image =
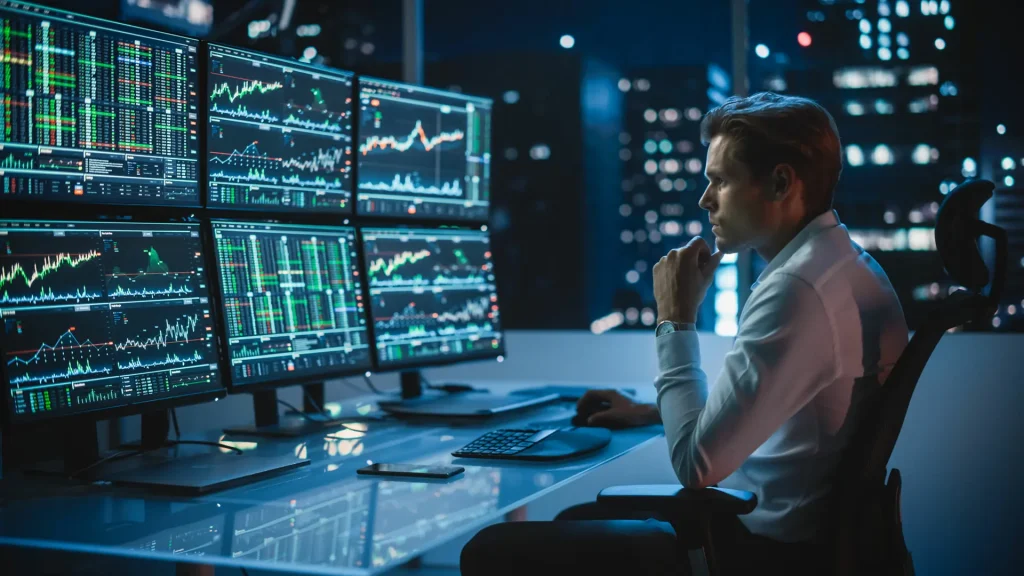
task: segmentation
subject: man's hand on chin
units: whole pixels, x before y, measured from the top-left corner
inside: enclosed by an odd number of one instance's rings
[[[721,250],[713,253],[704,238],[694,237],[684,247],[672,250],[658,261],[653,268],[654,290],[658,313],[658,322],[667,320],[684,323],[695,323],[698,309],[704,298],[724,254]]]

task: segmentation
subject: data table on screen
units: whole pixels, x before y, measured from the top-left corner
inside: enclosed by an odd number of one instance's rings
[[[199,206],[198,75],[198,41],[8,0],[0,0],[0,113],[3,135],[0,145],[0,197],[19,200],[191,206]]]
[[[361,281],[359,277],[354,228],[251,223],[216,220],[213,225],[221,297],[231,366],[232,384],[238,385],[360,371],[370,368],[370,357]]]

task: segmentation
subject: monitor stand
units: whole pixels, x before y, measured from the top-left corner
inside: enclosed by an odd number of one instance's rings
[[[68,477],[74,475],[87,482],[105,481],[116,484],[137,486],[155,491],[191,495],[203,494],[250,482],[308,464],[309,460],[291,455],[267,455],[227,453],[215,451],[180,456],[164,453],[163,448],[191,442],[169,440],[169,419],[167,409],[142,414],[142,437],[139,443],[125,451],[123,458],[112,458],[119,453],[100,454],[95,421],[83,419],[70,422],[63,429],[63,456],[60,461],[26,468],[25,472]],[[205,444],[217,443],[195,442]]]
[[[401,400],[377,402],[381,409],[395,416],[422,418],[438,417],[443,418],[486,418],[521,410],[532,408],[558,400],[559,396],[554,393],[533,396],[457,393],[432,393],[425,396],[421,374],[417,371],[407,371],[400,374],[401,392]]]
[[[323,431],[342,428],[344,423],[373,419],[357,414],[332,416],[322,412],[325,398],[323,383],[303,385],[303,414],[281,419],[279,415],[277,392],[273,389],[252,392],[255,416],[255,424],[250,426],[236,426],[223,429],[227,434],[274,438],[292,438],[322,433]]]

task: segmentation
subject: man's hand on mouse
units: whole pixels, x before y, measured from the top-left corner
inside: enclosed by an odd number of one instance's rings
[[[695,323],[698,309],[705,296],[724,255],[722,251],[713,252],[702,237],[694,237],[684,247],[672,250],[653,267],[654,291],[658,314],[657,323],[667,320],[683,323]]]
[[[602,389],[598,390],[589,390],[577,401],[577,414],[591,414],[585,423],[589,426],[611,428],[624,428],[642,426],[661,423],[660,414],[654,405],[635,402],[633,399],[613,389]],[[609,404],[608,408],[601,410],[601,404]]]

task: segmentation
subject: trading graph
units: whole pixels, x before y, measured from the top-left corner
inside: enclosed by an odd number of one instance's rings
[[[480,231],[446,230],[367,229],[363,231],[364,255],[369,282],[378,359],[382,366],[414,362],[501,354],[502,338],[492,259],[488,234]]]
[[[235,385],[348,371],[357,372],[369,367],[370,359],[361,283],[359,279],[354,228],[340,227],[273,225],[214,221],[214,232],[221,293],[231,360],[233,381]]]
[[[210,180],[210,204],[264,210],[282,210],[351,212],[352,126],[352,76],[339,71],[326,71],[294,62],[232,48],[211,46],[209,57],[209,90],[207,108],[209,119],[208,165]]]
[[[0,161],[0,196],[29,200],[198,206],[197,84],[197,41],[55,10],[43,14],[8,0],[0,0],[0,129],[3,133]]]
[[[198,225],[27,221],[0,221],[0,316],[4,325],[0,343],[6,368],[12,411],[16,418],[31,418],[56,413],[72,413],[189,393],[208,391],[220,387]]]
[[[358,201],[362,212],[410,217],[486,220],[489,202],[490,122],[490,100],[363,78],[360,85],[361,112],[357,155],[360,169]]]

